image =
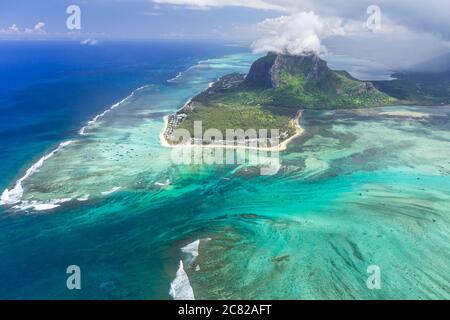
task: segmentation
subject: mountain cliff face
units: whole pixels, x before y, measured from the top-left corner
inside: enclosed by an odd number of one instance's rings
[[[323,81],[327,81],[329,78],[334,76],[332,72],[328,67],[326,62],[318,57],[318,56],[314,54],[312,55],[298,56],[280,55],[276,58],[271,71],[272,73],[272,81],[275,87],[278,87],[282,82],[282,77],[283,73],[294,74],[303,74],[307,82],[314,85],[320,85]]]
[[[364,108],[394,104],[396,100],[377,90],[371,83],[363,82],[351,77],[348,73],[329,69],[326,62],[316,55],[312,54],[299,56],[269,54],[255,61],[247,75],[237,74],[231,74],[221,78],[205,91],[193,98],[191,102],[173,118],[177,127],[188,130],[193,137],[195,121],[202,121],[203,130],[214,128],[223,133],[232,128],[266,130],[278,129],[288,138],[297,132],[293,120],[297,116],[300,109],[331,109]]]
[[[311,83],[318,84],[329,77],[333,77],[332,71],[328,68],[327,63],[315,54],[297,56],[289,55],[278,55],[270,52],[268,55],[256,61],[252,66],[245,80],[245,84],[251,87],[268,89],[280,86],[282,82],[282,76],[284,73],[291,74],[300,74],[304,75],[306,81]]]
[[[272,80],[272,68],[274,64],[277,57],[275,54],[268,54],[268,55],[259,59],[253,63],[248,74],[247,75],[244,82],[244,85],[256,88],[269,89],[274,87]]]
[[[347,72],[330,70],[325,61],[315,54],[307,54],[298,56],[269,53],[268,55],[257,60],[252,66],[242,85],[246,90],[265,90],[272,98],[271,105],[281,105],[285,107],[318,108],[346,108],[379,106],[392,103],[394,99],[379,91],[369,82],[360,81],[350,76]]]
[[[357,80],[344,71],[335,71],[330,69],[325,61],[315,54],[309,54],[297,56],[270,53],[254,62],[246,76],[234,74],[223,77],[210,88],[193,99],[193,103],[200,103],[204,105],[212,105],[225,104],[246,106],[251,105],[258,105],[289,114],[294,114],[300,109],[330,109],[363,108],[390,105],[397,103],[397,100],[380,91],[371,83]]]

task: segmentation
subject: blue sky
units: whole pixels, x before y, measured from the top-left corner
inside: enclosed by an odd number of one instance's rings
[[[305,48],[323,51],[333,50],[333,53],[360,55],[388,64],[411,64],[448,51],[450,47],[450,0],[440,0],[417,1],[411,0],[214,0],[28,0],[16,0],[0,2],[0,39],[75,39],[79,41],[93,39],[90,44],[113,39],[184,39],[201,39],[242,42],[262,51],[267,50],[299,52]],[[81,30],[74,32],[66,28],[67,8],[71,3],[81,7]],[[381,28],[376,31],[366,29],[367,9],[374,2],[381,10]]]
[[[232,38],[251,37],[249,30],[259,22],[267,18],[293,14],[303,11],[313,11],[320,16],[335,16],[340,18],[364,21],[366,17],[366,8],[371,4],[377,4],[382,10],[384,20],[392,25],[402,26],[414,32],[433,33],[444,38],[446,41],[450,40],[450,23],[448,17],[450,13],[450,2],[446,0],[428,0],[427,2],[410,0],[300,0],[16,0],[12,1],[0,1],[0,29],[5,29],[15,24],[21,29],[31,28],[38,22],[45,22],[45,30],[52,35],[65,33],[66,7],[72,4],[79,5],[82,10],[83,32],[102,35],[114,38],[157,38],[181,35],[192,37],[217,38],[217,36]],[[238,29],[242,32],[232,32]]]
[[[82,33],[86,35],[94,35],[101,38],[146,39],[162,38],[211,39],[223,38],[234,39],[250,39],[249,32],[241,30],[250,28],[266,18],[278,16],[278,12],[240,7],[228,7],[207,10],[199,8],[188,8],[181,6],[166,5],[153,3],[145,0],[92,0],[88,1],[44,0],[35,1],[29,0],[2,1],[0,5],[0,29],[6,29],[15,24],[19,29],[32,28],[39,22],[45,23],[46,37],[67,37],[66,21],[67,17],[66,8],[73,3],[81,8]]]

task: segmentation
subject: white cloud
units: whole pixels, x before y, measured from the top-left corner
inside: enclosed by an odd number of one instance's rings
[[[289,11],[283,4],[277,4],[276,1],[270,0],[152,0],[150,1],[156,4],[168,4],[178,6],[184,6],[193,9],[201,9],[220,8],[229,6],[236,7],[243,7],[263,10],[284,11]]]
[[[35,25],[34,29],[40,31],[45,27],[45,23],[41,22],[39,22]]]
[[[447,18],[450,11],[450,0],[428,0],[427,2],[406,0],[379,0],[375,1],[371,0],[147,0],[153,3],[160,4],[166,4],[178,6],[182,6],[193,9],[201,9],[220,8],[228,6],[249,8],[282,12],[289,14],[293,14],[304,11],[313,11],[323,16],[337,16],[351,20],[363,20],[367,19],[366,9],[371,5],[376,4],[381,8],[382,17],[382,21],[389,19],[393,24],[387,28],[394,26],[402,27],[412,32],[435,34],[436,38],[441,37],[446,41],[450,41],[450,19]]]
[[[45,29],[44,31],[45,23],[41,22],[38,22],[32,29],[28,28],[26,28],[24,32],[28,34],[38,34],[43,35],[41,34],[46,34],[46,33]]]
[[[354,34],[362,29],[364,25],[355,23],[344,24],[341,19],[333,17],[323,18],[311,11],[309,12],[303,12],[288,16],[283,16],[272,19],[267,19],[260,23],[258,27],[262,33],[261,37],[253,43],[252,47],[255,52],[266,52],[287,53],[297,55],[309,52],[313,52],[320,54],[326,50],[322,44],[322,39],[332,36],[345,36]]]
[[[12,25],[6,29],[0,29],[0,33],[3,34],[18,34],[20,33],[20,29],[18,28],[16,24],[14,24]]]
[[[89,38],[90,39],[86,39],[80,42],[80,44],[85,45],[93,46],[98,44],[98,40]]]
[[[44,22],[39,22],[32,28],[25,28],[24,30],[20,30],[18,26],[14,24],[9,27],[5,29],[0,29],[0,34],[5,35],[13,35],[17,36],[28,35],[41,35],[46,34],[46,31],[44,30],[45,24]]]
[[[20,31],[16,24],[13,24],[12,26],[8,28],[8,31],[14,33],[19,33]]]

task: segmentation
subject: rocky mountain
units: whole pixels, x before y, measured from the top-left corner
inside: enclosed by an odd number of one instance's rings
[[[286,55],[278,55],[270,52],[268,55],[254,62],[245,80],[245,84],[250,87],[267,89],[279,87],[282,83],[282,76],[284,73],[293,74],[300,74],[304,75],[306,81],[316,84],[320,83],[323,80],[334,75],[328,67],[326,62],[318,57],[316,54],[298,56]]]
[[[376,89],[372,83],[360,81],[350,76],[346,71],[334,71],[329,68],[326,62],[314,53],[296,56],[270,53],[268,55],[257,60],[252,66],[241,86],[242,90],[265,90],[272,98],[271,104],[287,107],[316,108],[348,108],[382,106],[393,102],[392,98]]]
[[[174,126],[187,130],[193,135],[195,122],[201,121],[203,130],[214,129],[224,132],[231,128],[266,130],[278,129],[286,138],[296,133],[295,120],[301,109],[331,109],[364,108],[396,104],[397,100],[375,88],[372,83],[360,81],[350,76],[347,72],[331,70],[325,61],[315,54],[309,54],[297,56],[270,53],[253,63],[248,74],[244,75],[235,73],[222,77],[205,91],[193,98],[189,104],[172,117]]]

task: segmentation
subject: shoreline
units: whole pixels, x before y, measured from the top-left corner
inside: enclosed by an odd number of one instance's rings
[[[241,149],[261,151],[273,151],[278,152],[287,150],[288,145],[296,138],[300,137],[306,131],[300,124],[300,120],[304,110],[299,110],[296,117],[292,120],[294,127],[296,131],[294,135],[293,135],[287,139],[282,141],[279,145],[271,147],[257,147],[241,145],[235,145],[233,140],[232,143],[234,144],[210,144],[206,145],[194,144],[180,144],[174,145],[169,143],[165,137],[165,134],[168,128],[168,122],[170,115],[164,117],[164,128],[160,135],[160,141],[162,146],[168,148],[212,148],[235,149]],[[184,109],[187,104],[182,108],[180,110]]]

